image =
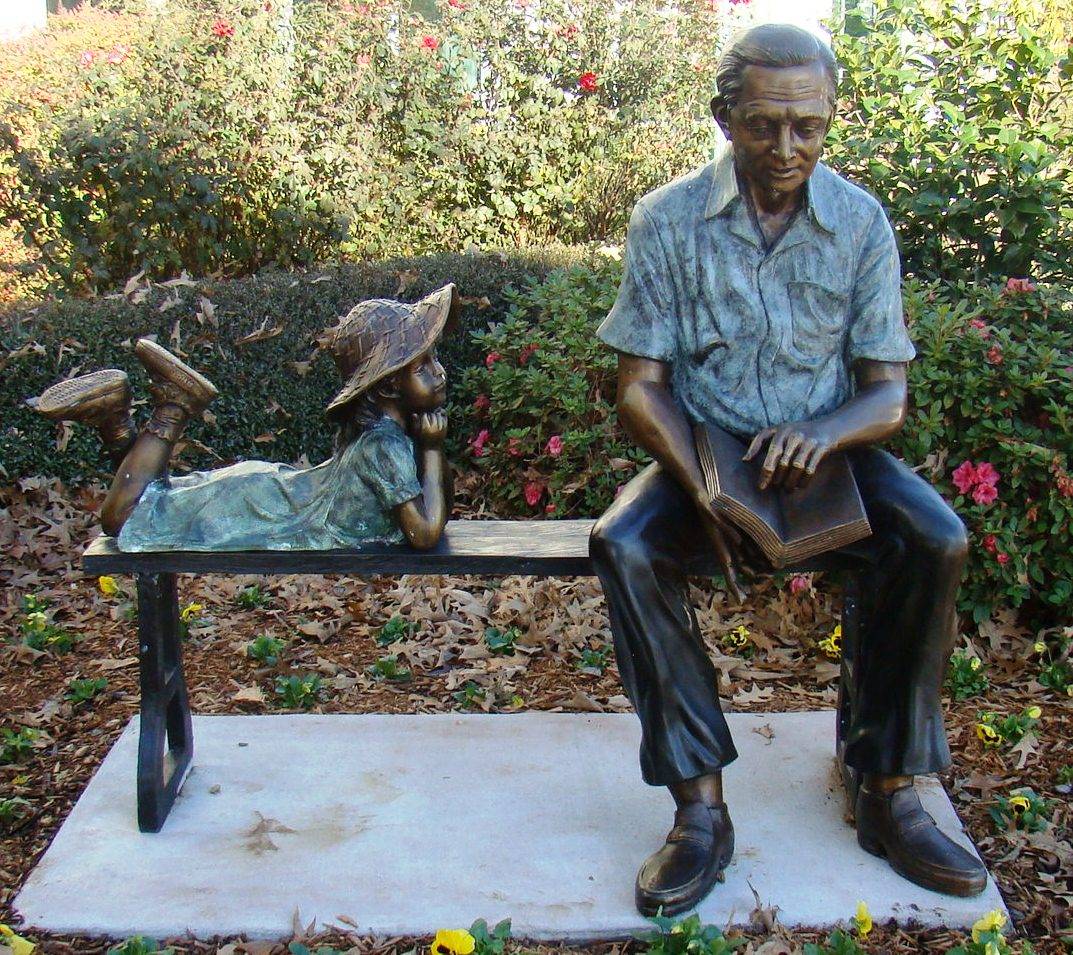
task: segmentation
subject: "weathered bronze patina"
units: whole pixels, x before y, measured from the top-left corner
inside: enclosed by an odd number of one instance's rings
[[[640,199],[631,216],[622,286],[599,336],[619,353],[618,411],[627,431],[655,462],[629,484],[592,531],[591,553],[607,597],[620,674],[642,724],[641,769],[646,782],[670,787],[678,808],[666,845],[644,863],[636,880],[636,902],[643,914],[688,910],[708,892],[733,854],[733,828],[723,799],[721,769],[737,756],[717,698],[717,674],[705,650],[688,597],[684,567],[701,551],[714,549],[733,593],[740,596],[736,565],[746,552],[736,529],[710,502],[694,442],[693,425],[707,422],[745,440],[747,458],[761,461],[760,487],[799,485],[834,451],[847,453],[873,534],[834,553],[856,570],[861,592],[859,642],[848,649],[842,691],[846,705],[839,753],[854,804],[859,842],[914,882],[941,891],[969,896],[982,890],[987,876],[980,862],[941,833],[919,804],[912,776],[942,770],[949,762],[938,693],[954,637],[954,600],[967,549],[966,529],[927,482],[875,445],[900,430],[906,413],[906,364],[914,354],[902,317],[899,262],[892,230],[877,201],[818,162],[834,113],[837,70],[831,51],[809,33],[787,25],[762,25],[743,34],[720,60],[713,113],[730,144],[719,158]]]
[[[380,299],[360,303],[324,335],[345,383],[326,410],[338,429],[337,451],[330,459],[311,469],[254,460],[171,478],[167,462],[190,420],[200,416],[218,392],[206,378],[150,339],[139,339],[134,350],[150,376],[153,405],[149,419],[137,435],[132,423],[130,386],[126,374],[112,368],[57,383],[30,404],[52,419],[77,421],[96,427],[118,468],[101,515],[103,528],[126,551],[328,550],[407,541],[418,549],[432,548],[440,538],[450,510],[450,472],[443,453],[446,374],[436,357],[436,344],[448,323],[456,318],[459,302],[453,284],[412,305]]]

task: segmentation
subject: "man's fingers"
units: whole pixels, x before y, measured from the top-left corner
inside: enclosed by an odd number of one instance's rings
[[[767,454],[761,469],[761,475],[759,481],[759,488],[764,491],[772,482],[772,477],[782,454],[785,435],[777,432],[772,438],[768,448]]]
[[[777,463],[771,483],[776,486],[784,486],[788,475],[788,471],[800,446],[804,440],[804,436],[796,432],[788,435],[783,446],[783,452]]]
[[[816,442],[812,439],[803,441],[797,450],[788,468],[782,485],[788,490],[794,490],[802,483],[809,458],[816,447]]]
[[[751,460],[760,449],[765,441],[775,433],[775,429],[771,428],[765,428],[754,437],[742,459],[746,461]]]
[[[817,445],[809,455],[802,475],[800,479],[800,486],[804,486],[809,483],[815,474],[818,467],[825,457],[828,449],[822,445]]]

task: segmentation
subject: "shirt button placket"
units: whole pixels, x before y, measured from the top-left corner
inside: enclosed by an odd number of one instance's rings
[[[759,300],[762,306],[765,325],[756,352],[757,391],[763,406],[763,413],[768,425],[781,423],[781,404],[779,400],[777,383],[774,371],[778,347],[777,337],[780,331],[773,323],[770,303],[772,296],[765,291],[765,286],[769,279],[773,270],[773,257],[761,255],[757,267],[757,284]]]

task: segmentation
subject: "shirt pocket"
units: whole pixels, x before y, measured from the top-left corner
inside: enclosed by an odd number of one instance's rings
[[[821,366],[836,354],[841,354],[847,323],[849,295],[813,281],[790,281],[788,285],[792,322],[792,349],[798,359],[807,365]]]

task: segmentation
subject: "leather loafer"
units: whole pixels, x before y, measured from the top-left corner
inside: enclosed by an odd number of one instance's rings
[[[948,894],[967,897],[977,895],[986,887],[987,872],[980,860],[941,832],[930,815],[924,811],[916,791],[911,784],[887,794],[871,792],[865,785],[859,789],[855,811],[858,842],[869,853],[886,857],[894,870],[910,881],[929,889]]]
[[[635,889],[635,900],[638,911],[645,916],[657,915],[661,909],[664,916],[672,916],[689,910],[705,897],[716,882],[724,879],[724,870],[734,854],[734,829],[725,803],[712,806],[701,803],[687,803],[676,810],[674,825],[667,837],[665,845],[645,861],[638,873]]]

